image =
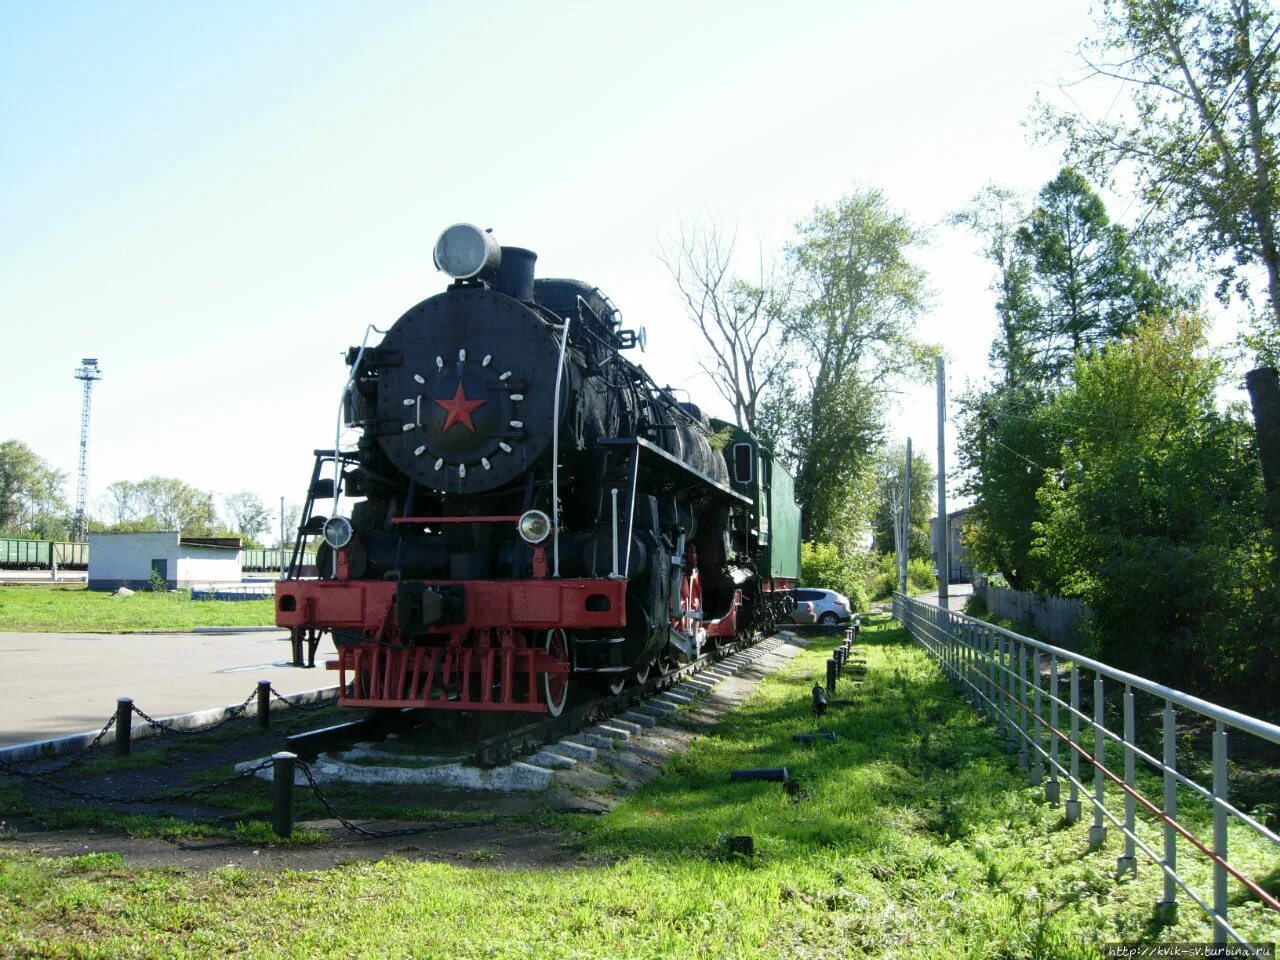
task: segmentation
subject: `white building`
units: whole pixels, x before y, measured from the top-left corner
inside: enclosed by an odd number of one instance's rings
[[[970,563],[967,549],[961,541],[962,532],[971,508],[966,507],[949,513],[947,517],[947,530],[949,570],[948,583],[963,583],[972,581],[973,572]],[[930,519],[931,535],[931,555],[936,569],[938,564],[939,524],[936,516]]]
[[[119,587],[146,588],[151,585],[153,572],[171,588],[188,588],[198,584],[241,581],[240,542],[237,538],[183,537],[176,531],[137,533],[89,533],[88,588],[99,590],[113,590]]]

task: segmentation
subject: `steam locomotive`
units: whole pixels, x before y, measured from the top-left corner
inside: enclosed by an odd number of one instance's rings
[[[499,244],[489,232],[461,223],[443,231],[434,249],[435,266],[454,280],[446,290],[410,308],[374,346],[366,341],[348,352],[349,378],[341,400],[341,420],[361,433],[354,450],[318,449],[294,556],[316,539],[318,580],[292,576],[277,586],[277,623],[312,641],[331,633],[336,649],[342,703],[347,706],[561,714],[577,684],[614,691],[701,656],[704,649],[770,625],[789,611],[799,566],[799,514],[791,478],[763,444],[732,425],[707,419],[695,405],[681,402],[622,354],[645,343],[644,331],[623,329],[619,310],[598,288],[573,279],[535,279],[533,251]],[[332,500],[331,516],[316,513],[317,502]],[[355,504],[344,516],[342,497]]]

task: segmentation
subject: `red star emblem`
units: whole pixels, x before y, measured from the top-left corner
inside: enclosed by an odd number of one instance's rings
[[[442,429],[447,432],[455,423],[461,423],[468,429],[475,433],[475,428],[471,418],[471,412],[488,401],[484,400],[467,400],[463,385],[460,381],[454,396],[450,399],[437,399],[433,401],[449,413]]]

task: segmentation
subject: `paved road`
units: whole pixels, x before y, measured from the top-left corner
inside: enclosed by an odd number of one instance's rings
[[[331,641],[325,641],[317,653],[317,669],[301,669],[291,666],[291,648],[285,631],[272,632],[177,634],[88,634],[0,633],[0,746],[95,730],[113,713],[118,696],[131,696],[140,708],[157,717],[242,702],[260,679],[269,679],[283,695],[334,685],[337,674],[322,669],[326,654],[333,656]]]
[[[969,583],[954,583],[949,585],[947,608],[961,613],[966,601],[973,591],[973,585]],[[917,595],[914,599],[935,605],[939,605],[939,598],[937,592]]]

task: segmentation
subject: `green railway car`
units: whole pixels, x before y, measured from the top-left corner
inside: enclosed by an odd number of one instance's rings
[[[0,540],[0,567],[11,569],[28,569],[49,568],[51,553],[51,545],[50,541],[15,539]]]
[[[735,425],[724,421],[712,420],[712,426],[719,433],[729,432],[729,440],[723,451],[727,463],[732,489],[752,499],[752,507],[746,539],[760,577],[760,589],[763,599],[773,611],[775,618],[783,617],[793,605],[792,593],[800,574],[801,511],[794,498],[794,481],[784,465],[776,459],[770,447]]]

